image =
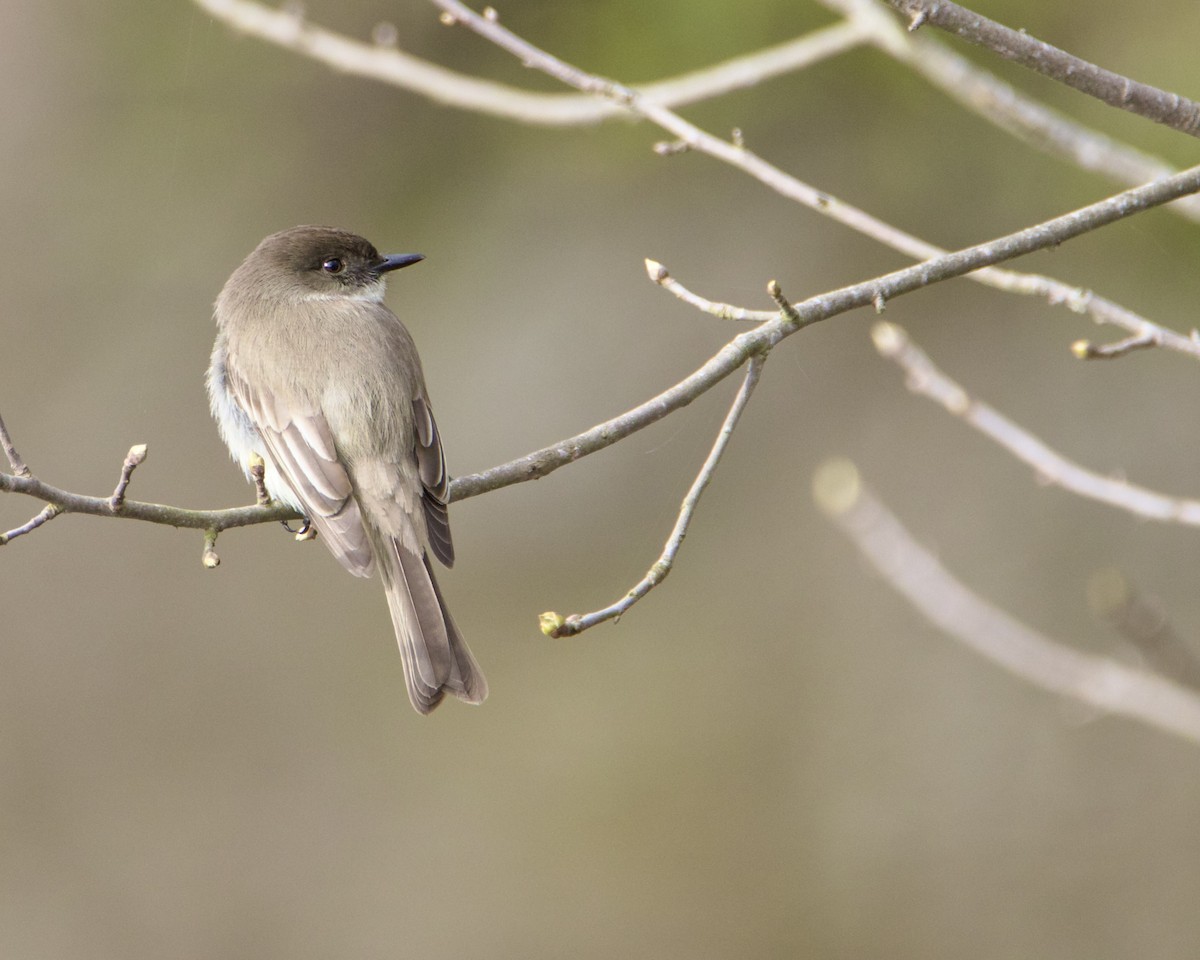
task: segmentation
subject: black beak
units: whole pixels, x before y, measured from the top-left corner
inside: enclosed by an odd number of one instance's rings
[[[425,259],[423,255],[419,254],[400,254],[396,255],[387,255],[383,256],[382,261],[377,265],[376,269],[378,273],[384,273],[412,265]]]

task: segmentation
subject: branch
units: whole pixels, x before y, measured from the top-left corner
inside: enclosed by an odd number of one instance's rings
[[[1171,497],[1140,486],[1094,473],[1069,460],[983,402],[971,397],[966,390],[939,370],[926,354],[912,342],[903,328],[891,323],[877,323],[872,331],[874,343],[881,355],[896,362],[907,374],[907,386],[913,392],[930,398],[1033,468],[1041,482],[1114,506],[1148,519],[1200,527],[1200,501]]]
[[[670,275],[666,267],[657,261],[648,258],[644,261],[648,277],[655,283],[682,301],[706,313],[725,320],[763,322],[777,315],[776,311],[754,310],[725,303],[712,301],[694,293]],[[787,310],[793,309],[788,305]]]
[[[690,403],[738,369],[755,355],[767,352],[785,337],[799,328],[788,322],[782,322],[777,314],[771,314],[772,320],[736,337],[693,373],[645,403],[577,435],[481,473],[455,478],[451,484],[450,501],[464,499],[517,483],[541,478],[565,465],[605,448],[659,420]]]
[[[553,612],[542,613],[539,619],[544,633],[553,638],[573,636],[607,620],[618,620],[625,612],[666,578],[673,568],[677,554],[682,544],[701,496],[709,484],[741,416],[758,382],[766,356],[760,354],[750,360],[746,374],[709,454],[684,499],[676,522],[659,558],[639,583],[632,588],[621,600],[601,610],[582,615],[574,614],[564,618]]]
[[[48,504],[45,508],[26,523],[5,533],[0,534],[0,547],[12,540],[36,529],[60,514],[62,510],[55,504]]]
[[[594,123],[624,114],[619,106],[581,95],[537,93],[461,74],[386,45],[372,45],[308,23],[288,9],[273,9],[253,0],[195,0],[199,7],[236,30],[321,62],[336,70],[409,90],[440,104],[531,124],[561,126]],[[866,42],[865,28],[853,22],[843,22],[764,50],[674,78],[644,85],[640,89],[648,99],[680,107],[758,84],[775,76],[801,69]]]
[[[1034,631],[968,589],[942,566],[933,554],[917,543],[888,508],[863,486],[855,467],[847,461],[825,463],[813,480],[817,503],[888,583],[908,600],[926,619],[984,657],[1026,681],[1054,693],[1067,696],[1104,711],[1126,716],[1200,744],[1200,697],[1162,677],[1126,666],[1110,658],[1085,654]]]
[[[605,98],[649,120],[675,136],[679,142],[740,169],[779,193],[905,254],[920,259],[942,258],[948,251],[898,229],[795,178],[749,151],[738,141],[726,141],[701,130],[666,107],[648,101],[634,89],[576,68],[518,37],[494,19],[481,16],[457,0],[431,0],[452,18],[519,58],[521,62],[583,92]],[[1153,328],[1165,347],[1200,357],[1200,343],[1154,325],[1143,317],[1089,291],[1043,276],[993,269],[975,269],[970,279],[1001,290],[1045,298],[1049,303],[1091,315],[1097,322],[1115,324],[1139,335]],[[1200,189],[1190,177],[1198,168],[1176,175],[1187,178],[1190,185],[1166,199],[1176,199]],[[1113,222],[1101,216],[1080,233]],[[1098,204],[1076,213],[1097,212]],[[1159,183],[1175,182],[1175,177],[1167,177]],[[761,318],[750,311],[745,319]],[[886,302],[886,297],[877,303],[877,310]],[[1121,196],[1133,196],[1135,190]]]
[[[299,515],[291,508],[275,503],[268,506],[257,505],[215,510],[198,510],[124,499],[114,511],[111,497],[94,497],[69,492],[50,485],[31,475],[23,477],[0,473],[0,492],[24,494],[57,507],[59,512],[137,520],[183,528],[221,531],[227,529],[267,522],[299,519]]]
[[[0,418],[0,446],[3,450],[15,475],[19,477],[30,477],[30,471],[17,452],[2,418]]]
[[[455,479],[451,488],[451,499],[463,499],[519,482],[543,477],[564,465],[603,448],[659,420],[688,403],[732,373],[755,354],[769,351],[782,339],[811,324],[868,304],[877,308],[897,296],[1037,250],[1058,245],[1095,228],[1200,189],[1200,166],[1166,179],[1134,189],[1026,229],[796,303],[791,313],[737,309],[743,319],[763,321],[758,327],[737,336],[693,374],[647,402],[588,431],[485,472]],[[1168,343],[1194,355],[1200,355],[1200,345],[1169,331],[1162,331]],[[670,275],[661,264],[654,263],[648,270],[653,281]]]
[[[922,75],[960,103],[1029,144],[1131,186],[1169,175],[1176,170],[1165,161],[1108,138],[1026,97],[998,78],[930,39],[905,33],[875,0],[819,0],[844,16],[845,20],[789,42],[672,79],[645,84],[638,88],[644,96],[665,106],[678,107],[747,88],[870,42]],[[376,31],[380,37],[375,46],[311,24],[291,11],[273,9],[253,0],[194,0],[200,7],[238,32],[254,36],[343,72],[399,87],[448,106],[532,124],[565,126],[598,122],[624,113],[617,105],[579,94],[541,94],[461,74],[393,48],[395,29]],[[1175,202],[1171,210],[1200,221],[1200,200],[1189,198]]]
[[[146,444],[137,444],[131,448],[123,463],[118,483],[109,501],[110,509],[115,513],[119,513],[125,502],[125,495],[134,471],[146,459],[148,448]]]
[[[1200,104],[1178,95],[1141,83],[1099,67],[1019,31],[1007,27],[946,0],[886,0],[892,7],[910,17],[912,31],[925,24],[936,26],[1048,77],[1113,106],[1165,125],[1191,136],[1200,136]]]
[[[1096,345],[1085,339],[1075,341],[1071,346],[1072,353],[1080,359],[1118,359],[1138,350],[1159,347],[1161,343],[1153,331],[1130,336],[1114,343]]]
[[[1081,169],[1103,174],[1122,185],[1133,186],[1173,174],[1178,168],[1155,156],[1117,141],[1022,95],[1016,89],[928,37],[910,37],[914,42],[904,62],[961,104],[1036,149],[1071,162]],[[1168,209],[1193,221],[1200,221],[1200,199],[1189,197],[1174,202]]]
[[[1162,159],[1115,140],[1064,115],[1027,96],[982,67],[955,52],[933,36],[905,31],[891,12],[880,0],[817,0],[824,6],[858,24],[870,32],[872,45],[914,71],[964,107],[1036,149],[1072,163],[1082,169],[1105,175],[1124,186],[1133,186],[1176,173],[1177,169]],[[1200,199],[1193,197],[1174,202],[1169,209],[1194,221],[1200,221]]]

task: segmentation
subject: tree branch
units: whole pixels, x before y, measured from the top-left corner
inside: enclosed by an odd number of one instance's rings
[[[586,614],[575,614],[563,617],[553,612],[542,613],[539,618],[543,632],[553,638],[574,636],[602,622],[616,620],[666,578],[672,570],[701,496],[709,483],[760,377],[765,355],[760,354],[750,359],[745,376],[709,454],[684,499],[676,522],[659,558],[642,579],[619,601],[601,610]]]
[[[124,506],[126,493],[134,471],[146,458],[148,449],[146,444],[137,444],[131,448],[123,463],[119,480],[109,501],[110,510],[115,513],[119,513]]]
[[[1014,30],[946,0],[886,0],[892,7],[909,17],[912,31],[925,24],[936,26],[972,43],[982,46],[1003,58],[1013,61],[1108,104],[1165,125],[1191,136],[1200,136],[1200,104],[1176,94],[1165,91],[1106,70],[1032,37],[1023,31]]]
[[[1102,225],[1200,189],[1200,166],[1175,176],[1125,192],[1035,226],[794,304],[792,316],[777,312],[737,309],[743,319],[763,320],[761,325],[736,337],[694,373],[651,400],[588,431],[485,472],[455,479],[451,491],[452,499],[462,499],[525,480],[541,478],[568,463],[603,448],[683,407],[744,364],[752,355],[770,350],[782,339],[811,324],[868,304],[876,308],[897,296],[1036,250],[1058,245]],[[1163,330],[1168,339],[1182,344],[1178,348],[1197,356],[1199,346],[1176,334]],[[648,271],[654,283],[669,272],[656,262]]]
[[[1036,149],[1072,163],[1084,170],[1101,173],[1120,185],[1133,186],[1176,173],[1177,169],[1162,159],[1115,140],[1064,115],[1027,96],[982,67],[955,52],[933,36],[904,31],[889,8],[878,0],[818,0],[823,6],[855,22],[870,32],[872,45],[914,71],[964,107]],[[1172,212],[1200,222],[1200,198],[1191,197],[1175,201],[1170,207]]]
[[[26,523],[5,533],[0,534],[0,547],[12,540],[36,529],[63,512],[56,504],[48,504],[45,508]]]
[[[795,178],[749,151],[740,141],[726,141],[709,134],[662,105],[648,102],[636,91],[613,80],[594,75],[566,63],[510,32],[496,20],[481,16],[457,0],[431,0],[456,23],[460,23],[518,57],[523,62],[576,89],[603,97],[657,124],[687,146],[736,167],[779,193],[911,257],[928,260],[943,258],[947,251],[894,227]],[[972,280],[1009,292],[1042,297],[1052,305],[1062,305],[1073,311],[1090,314],[1097,322],[1115,324],[1138,334],[1154,328],[1165,347],[1200,357],[1200,343],[1152,324],[1145,318],[1099,295],[1048,277],[996,269],[978,269],[971,273]],[[1195,192],[1200,186],[1192,186],[1172,195],[1169,200]],[[1110,221],[1097,221],[1092,229]],[[757,319],[751,311],[744,319]],[[877,308],[886,303],[886,297],[878,302]]]
[[[125,499],[118,512],[113,511],[110,497],[94,497],[69,492],[50,485],[33,476],[21,477],[0,473],[0,492],[21,493],[58,506],[61,512],[137,520],[167,525],[178,528],[223,530],[267,522],[300,519],[298,514],[290,508],[274,503],[268,506],[255,505],[215,510],[184,508]]]
[[[1160,158],[1117,141],[1021,94],[1015,89],[929,37],[911,37],[914,42],[904,62],[959,103],[1036,149],[1071,162],[1081,169],[1105,175],[1118,184],[1133,186],[1176,173],[1178,169]],[[1168,209],[1193,221],[1200,221],[1200,198],[1190,197],[1173,202]]]
[[[1072,698],[1103,711],[1123,715],[1200,744],[1200,697],[1161,676],[1130,668],[1110,658],[1085,654],[1036,632],[977,595],[950,574],[930,551],[921,546],[879,499],[864,487],[854,465],[845,460],[826,463],[813,480],[817,503],[893,588],[908,600],[923,617],[981,655],[1024,680],[1049,691]]]
[[[679,299],[703,312],[724,320],[745,321],[760,323],[771,319],[777,315],[775,311],[749,309],[725,303],[712,301],[693,292],[671,276],[666,267],[657,261],[647,258],[645,264],[647,274],[652,281]],[[792,309],[789,304],[787,309]]]
[[[896,362],[907,374],[906,383],[910,391],[930,398],[1034,469],[1040,481],[1152,520],[1200,527],[1200,501],[1171,497],[1128,482],[1107,477],[1088,470],[1069,460],[983,402],[970,396],[966,390],[943,373],[920,348],[915,345],[901,327],[891,323],[877,323],[871,331],[874,343],[881,355]]]
[[[1,416],[0,418],[0,446],[3,450],[15,475],[19,477],[30,477],[30,471],[17,452],[7,428]]]
[[[1138,350],[1159,347],[1161,343],[1153,331],[1133,335],[1113,343],[1096,345],[1085,339],[1075,341],[1071,346],[1072,352],[1080,359],[1118,359]]]
[[[595,123],[625,114],[621,107],[588,96],[538,93],[458,73],[394,48],[378,44],[372,45],[308,23],[289,9],[274,9],[253,0],[195,0],[198,6],[236,30],[321,62],[333,69],[407,89],[440,104],[536,125],[559,126]],[[677,77],[640,86],[646,98],[679,107],[759,84],[772,77],[803,68],[867,42],[866,30],[855,22],[841,22],[776,46]]]
[[[1131,186],[1175,173],[1171,164],[1096,132],[1024,96],[1003,81],[931,39],[904,33],[877,0],[818,0],[846,18],[842,21],[794,40],[679,77],[637,86],[645,97],[666,106],[679,107],[755,85],[870,43],[911,68],[968,108],[1035,147]],[[270,8],[254,0],[194,0],[201,8],[234,29],[323,63],[333,69],[405,89],[447,106],[532,124],[561,126],[594,123],[624,114],[620,106],[580,94],[540,94],[458,73],[393,48],[396,29],[376,31],[382,37],[374,45],[310,24],[294,12]],[[1200,199],[1184,198],[1172,205],[1172,211],[1200,221]]]

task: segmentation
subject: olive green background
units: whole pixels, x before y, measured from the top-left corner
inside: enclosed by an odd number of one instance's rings
[[[791,338],[775,352],[667,583],[621,620],[566,642],[542,637],[536,614],[593,610],[623,595],[656,557],[734,391],[732,382],[621,444],[543,479],[459,504],[451,510],[460,563],[441,583],[492,685],[483,708],[450,703],[426,720],[410,710],[379,584],[347,577],[322,549],[267,526],[222,535],[218,571],[202,569],[198,533],[70,516],[0,550],[0,958],[802,958],[1194,958],[1200,950],[1200,748],[1127,721],[1096,716],[1003,674],[928,626],[875,576],[811,504],[810,475],[827,456],[848,455],[921,540],[969,584],[1037,628],[1088,651],[1137,657],[1088,612],[1083,588],[1093,571],[1115,564],[1158,600],[1188,638],[1200,623],[1195,531],[1148,523],[1037,484],[1030,471],[905,387],[869,344],[870,311],[856,311]],[[652,256],[705,296],[763,308],[771,277],[796,299],[902,266],[906,261],[699,154],[656,158],[648,123],[540,130],[443,108],[231,33],[185,0],[5,0],[0,43],[0,409],[28,463],[48,482],[107,495],[130,444],[150,444],[130,495],[188,506],[238,505],[251,496],[210,423],[202,381],[212,337],[211,304],[227,275],[265,233],[306,221],[354,228],[389,252],[421,251],[428,261],[394,278],[388,299],[418,338],[452,473],[474,472],[573,434],[639,403],[689,373],[731,336],[735,327],[684,306],[646,280],[641,261]],[[878,53],[864,50],[684,112],[719,135],[740,126],[750,147],[807,181],[944,246],[971,244],[1099,199],[1115,187],[1019,145]],[[889,303],[887,318],[906,327],[947,371],[1071,458],[1172,493],[1196,492],[1199,383],[1193,361],[1158,351],[1087,365],[1069,355],[1075,338],[1118,336],[1064,310],[957,281]],[[656,79],[785,40],[833,19],[814,3],[510,1],[503,21],[568,60],[629,82]],[[1190,0],[1144,5],[1137,21],[1118,0],[1056,4],[988,0],[979,10],[1147,82],[1200,96],[1200,9]],[[1103,293],[1181,332],[1198,323],[1197,226],[1159,210],[1021,262]],[[556,89],[421,3],[313,0],[310,19],[365,38],[380,19],[395,22],[403,48],[450,66],[538,89]],[[1178,164],[1196,163],[1196,142],[969,51],[1034,94]],[[38,504],[0,496],[0,530],[25,522]]]

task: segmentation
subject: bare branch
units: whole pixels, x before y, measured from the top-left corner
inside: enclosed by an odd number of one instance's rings
[[[591,627],[608,620],[616,620],[666,578],[672,569],[701,496],[708,485],[760,377],[766,355],[760,354],[750,360],[746,374],[709,454],[684,499],[676,522],[659,558],[639,583],[632,588],[621,600],[601,610],[582,615],[576,614],[563,618],[552,612],[542,613],[539,618],[543,632],[554,638],[576,635]]]
[[[817,502],[882,576],[929,621],[981,655],[1024,680],[1049,691],[1072,698],[1103,711],[1123,715],[1200,744],[1200,696],[1160,676],[1126,666],[1112,659],[1086,654],[1040,634],[976,594],[951,575],[932,553],[919,544],[880,500],[865,488],[854,465],[844,460],[824,464],[813,481]]]
[[[1133,186],[1176,173],[1177,168],[1162,159],[1119,142],[1023,95],[1015,89],[929,37],[910,37],[912,43],[903,61],[958,102],[1034,148],[1069,161],[1082,169],[1103,174],[1120,184]],[[1188,197],[1173,202],[1168,209],[1193,221],[1200,221],[1200,198]]]
[[[1169,178],[1126,192],[1018,232],[793,304],[800,324],[777,312],[734,309],[747,319],[763,319],[761,325],[736,337],[690,376],[640,406],[576,436],[484,472],[456,479],[451,486],[451,500],[462,499],[516,483],[543,477],[566,464],[608,446],[686,405],[736,370],[752,356],[770,349],[785,337],[806,326],[862,306],[884,302],[903,294],[1039,249],[1054,246],[1094,228],[1200,189],[1200,166]],[[1164,345],[1182,341],[1185,351],[1197,356],[1200,345],[1164,330]],[[662,265],[650,260],[647,271],[655,282],[668,273]]]
[[[778,306],[783,316],[794,325],[799,326],[804,322],[784,294],[780,285],[776,280],[770,280],[767,286],[768,293]]]
[[[267,505],[272,501],[265,485],[265,462],[262,456],[255,453],[251,458],[249,465],[250,477],[256,492],[256,503],[261,506]]]
[[[604,448],[649,425],[688,404],[731,374],[754,356],[767,351],[796,328],[780,322],[778,313],[771,313],[772,320],[736,337],[692,374],[648,401],[585,432],[481,473],[456,478],[451,482],[450,501],[464,499],[506,486],[543,477],[563,466]]]
[[[734,166],[778,192],[894,249],[918,259],[934,260],[945,256],[947,251],[898,229],[791,176],[740,145],[708,134],[662,105],[646,101],[636,91],[613,80],[589,74],[554,57],[507,30],[495,20],[482,17],[457,0],[431,0],[451,17],[520,58],[522,62],[582,91],[604,97],[657,124],[691,148]],[[1097,322],[1115,324],[1138,334],[1152,328],[1160,334],[1162,346],[1200,357],[1200,343],[1154,325],[1145,318],[1089,291],[1043,276],[990,268],[971,271],[971,280],[1010,292],[1041,297],[1052,305],[1062,305],[1073,311],[1090,314]],[[1181,190],[1167,199],[1174,199],[1200,190],[1200,183]],[[1087,218],[1099,213],[1098,204],[1076,212]],[[1103,215],[1083,232],[1110,222]],[[1158,182],[1169,183],[1176,179],[1170,176]],[[754,312],[747,312],[745,319],[754,319]],[[1134,211],[1130,208],[1113,219]],[[883,303],[888,295],[880,291]],[[1133,196],[1135,190],[1121,196]]]
[[[775,311],[755,310],[709,300],[692,292],[672,277],[664,265],[654,260],[647,258],[645,262],[647,273],[651,280],[684,302],[720,319],[761,323],[777,315]]]
[[[217,510],[196,510],[130,500],[125,500],[119,512],[113,513],[110,497],[93,497],[73,493],[54,487],[33,476],[21,477],[0,473],[0,491],[27,495],[56,506],[63,513],[73,513],[144,521],[182,528],[221,530],[267,522],[300,519],[299,515],[289,507],[274,503],[266,506],[258,505]]]
[[[19,477],[30,477],[30,471],[17,452],[3,419],[0,417],[0,446],[3,450],[15,475]]]
[[[676,78],[638,86],[645,98],[672,108],[697,102],[760,83],[787,72],[801,69],[869,42],[916,70],[959,102],[1032,145],[1069,160],[1085,169],[1104,172],[1124,185],[1134,185],[1169,175],[1176,170],[1164,161],[1106,137],[1020,94],[1007,84],[931,39],[906,34],[875,0],[819,0],[846,17],[844,21],[780,45]],[[583,95],[536,93],[460,74],[393,48],[398,33],[391,24],[377,30],[374,46],[311,24],[287,9],[274,9],[253,0],[195,0],[199,6],[234,29],[319,61],[334,69],[406,89],[445,105],[538,125],[590,124],[623,114],[621,107]],[[1177,200],[1171,209],[1200,221],[1200,199]],[[655,145],[657,152],[667,154],[690,149],[682,140]]]
[[[115,513],[119,512],[124,505],[126,492],[133,472],[146,458],[148,449],[146,444],[137,444],[130,449],[123,463],[119,480],[114,492],[110,498],[110,509]]]
[[[202,553],[202,565],[208,569],[213,569],[220,565],[220,559],[215,549],[215,546],[218,535],[218,530],[209,528],[204,534],[204,543]]]
[[[969,42],[982,46],[1003,58],[1013,61],[1108,104],[1165,125],[1191,136],[1200,136],[1200,104],[1176,94],[1141,83],[1099,67],[1034,38],[1022,31],[1014,30],[946,0],[886,0],[892,7],[912,18],[914,26],[928,23],[952,33]]]
[[[1100,345],[1096,345],[1087,340],[1077,340],[1070,346],[1074,355],[1080,359],[1116,359],[1127,355],[1138,350],[1160,346],[1160,341],[1154,332],[1147,332],[1128,337],[1114,343]]]
[[[927,355],[914,344],[903,329],[891,323],[877,323],[872,332],[875,345],[882,355],[894,361],[906,372],[908,389],[939,403],[948,411],[993,440],[1036,471],[1039,481],[1125,510],[1148,519],[1200,527],[1200,501],[1171,497],[1125,481],[1099,475],[1072,462],[986,404],[974,398],[936,367]]]
[[[537,93],[461,74],[386,45],[369,44],[305,22],[303,18],[285,9],[274,9],[254,0],[194,0],[202,9],[235,29],[323,63],[336,70],[386,83],[422,95],[437,103],[532,124],[558,126],[594,123],[624,114],[620,107],[582,95]],[[745,88],[837,55],[867,41],[864,29],[856,23],[843,21],[780,45],[671,79],[642,85],[643,95],[657,102],[678,106],[693,103]]]
[[[1082,169],[1104,174],[1122,185],[1133,186],[1176,173],[1177,169],[1162,159],[1114,140],[1032,99],[988,71],[955,52],[927,32],[915,34],[904,30],[881,0],[818,0],[822,5],[858,23],[871,34],[871,42],[882,51],[912,69],[963,106],[1036,149],[1072,162]],[[1190,197],[1174,201],[1169,209],[1194,221],[1200,221],[1200,198]]]
[[[20,526],[0,535],[0,546],[6,545],[10,541],[31,531],[41,526],[61,513],[62,509],[54,503],[48,505],[34,517],[26,523]]]

